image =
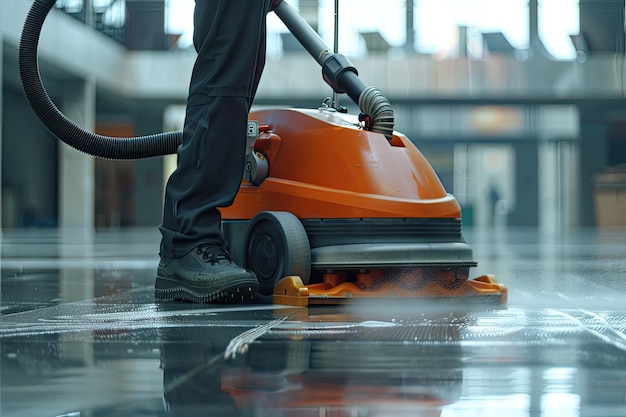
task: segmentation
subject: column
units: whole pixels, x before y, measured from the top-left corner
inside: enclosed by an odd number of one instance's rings
[[[3,31],[0,27],[0,244],[1,246],[3,233],[2,232],[2,227],[3,209],[2,211],[3,200],[2,196],[3,190],[2,183],[3,185],[2,170],[2,155],[3,133],[3,104],[4,98],[3,85],[4,81],[3,74],[4,63],[3,54],[3,44],[4,46]],[[2,288],[2,269],[0,268],[0,307],[3,307]],[[2,368],[2,361],[0,357],[0,371]],[[0,253],[0,267],[2,264],[2,258]],[[0,18],[0,25],[2,25],[2,18]],[[3,411],[0,405],[0,413]],[[1,401],[1,394],[0,399]]]
[[[90,233],[94,227],[94,202],[95,162],[93,157],[80,152],[60,142],[59,161],[59,228],[82,229]],[[95,124],[95,102],[96,92],[95,79],[68,84],[64,90],[62,111],[68,118],[89,131],[93,131]]]
[[[162,186],[163,170],[164,165],[161,158],[148,158],[133,162],[133,191],[134,225],[140,227],[152,227],[156,228],[161,222],[163,209],[163,190]],[[163,111],[144,112],[136,118],[135,125],[136,135],[142,135],[151,134],[158,130],[165,130],[163,124]]]
[[[538,143],[533,137],[528,140],[521,140],[515,143],[515,207],[509,214],[509,226],[518,227],[537,227],[539,224],[539,208]]]
[[[302,17],[312,26],[314,30],[318,31],[319,21],[319,0],[299,0],[299,12]]]
[[[164,0],[126,0],[126,21],[125,25],[126,31],[126,47],[132,50],[165,50],[169,48],[168,38],[164,32],[165,18],[165,4]]]
[[[608,126],[606,115],[607,109],[602,106],[595,106],[592,104],[585,105],[581,104],[579,107],[580,111],[580,122],[579,165],[580,181],[579,202],[580,226],[595,226],[595,216],[593,186],[593,179],[594,175],[603,171],[606,166],[607,160]]]
[[[588,48],[587,53],[599,52],[620,53],[625,51],[625,33],[624,29],[625,19],[624,12],[625,4],[625,0],[580,0],[580,32],[583,36]]]
[[[62,303],[68,303],[92,299],[95,294],[94,269],[94,235],[95,197],[94,193],[95,175],[95,158],[78,151],[59,141],[59,172],[58,176],[59,186],[59,297]],[[95,127],[96,91],[95,78],[73,82],[68,82],[64,87],[61,97],[61,111],[72,121],[87,130],[93,131]],[[88,339],[78,343],[67,335],[62,334],[59,341],[66,359],[79,362],[86,367],[93,365],[93,343]],[[65,260],[71,261],[71,266],[65,264]]]
[[[414,52],[415,32],[414,24],[415,14],[414,0],[407,0],[406,5],[406,29],[405,50],[408,52]]]
[[[4,128],[3,119],[3,103],[4,99],[3,86],[4,82],[3,67],[4,69],[3,48],[4,42],[3,35],[3,31],[4,30],[0,29],[0,240],[2,236],[2,224],[3,212],[2,207],[3,203],[2,192],[3,194],[2,179],[2,155],[3,133]],[[0,19],[0,24],[2,23],[2,19]]]

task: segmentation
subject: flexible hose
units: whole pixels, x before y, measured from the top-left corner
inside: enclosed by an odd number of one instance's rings
[[[38,66],[37,53],[42,26],[48,14],[57,0],[35,0],[27,16],[20,39],[18,62],[21,80],[26,97],[37,116],[53,135],[66,144],[80,151],[99,158],[119,160],[141,159],[176,153],[178,147],[182,141],[182,131],[160,133],[151,135],[123,138],[104,136],[85,130],[68,119],[55,105],[49,96],[42,82]]]
[[[370,131],[377,132],[383,134],[388,140],[392,139],[394,127],[394,113],[388,100],[378,88],[370,86],[364,89],[359,96],[358,105],[361,110],[371,118],[371,122]]]
[[[369,116],[371,123],[367,128],[372,131],[383,134],[388,140],[392,139],[394,124],[394,118],[393,111],[389,102],[380,90],[374,87],[366,87],[358,77],[356,70],[342,54],[331,53],[319,35],[294,8],[283,0],[274,10],[276,14],[296,38],[315,60],[322,66],[325,81],[332,87],[335,92],[346,93],[359,107],[362,112]]]

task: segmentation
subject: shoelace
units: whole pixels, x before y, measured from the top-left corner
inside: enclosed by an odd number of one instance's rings
[[[215,264],[219,264],[220,261],[225,260],[232,262],[232,259],[227,247],[223,245],[218,246],[213,244],[204,244],[197,247],[196,252],[197,254],[202,256],[202,258],[205,262],[209,262],[213,265]]]

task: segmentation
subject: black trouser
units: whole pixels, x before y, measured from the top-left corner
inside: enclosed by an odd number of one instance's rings
[[[165,195],[163,219],[160,229],[162,235],[161,256],[180,257],[202,243],[222,244],[221,217],[218,207],[225,207],[232,204],[242,180],[245,157],[247,118],[265,62],[266,15],[270,8],[271,0],[196,0],[194,19],[194,45],[198,54],[192,73],[187,104],[182,144],[178,151],[178,166],[168,180]]]

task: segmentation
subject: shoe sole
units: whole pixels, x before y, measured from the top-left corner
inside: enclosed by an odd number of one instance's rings
[[[173,301],[178,300],[199,303],[232,304],[248,303],[254,301],[259,290],[258,283],[248,281],[234,282],[227,287],[214,292],[206,293],[200,293],[186,287],[181,286],[181,282],[166,278],[157,276],[155,284],[155,300],[160,301]]]

